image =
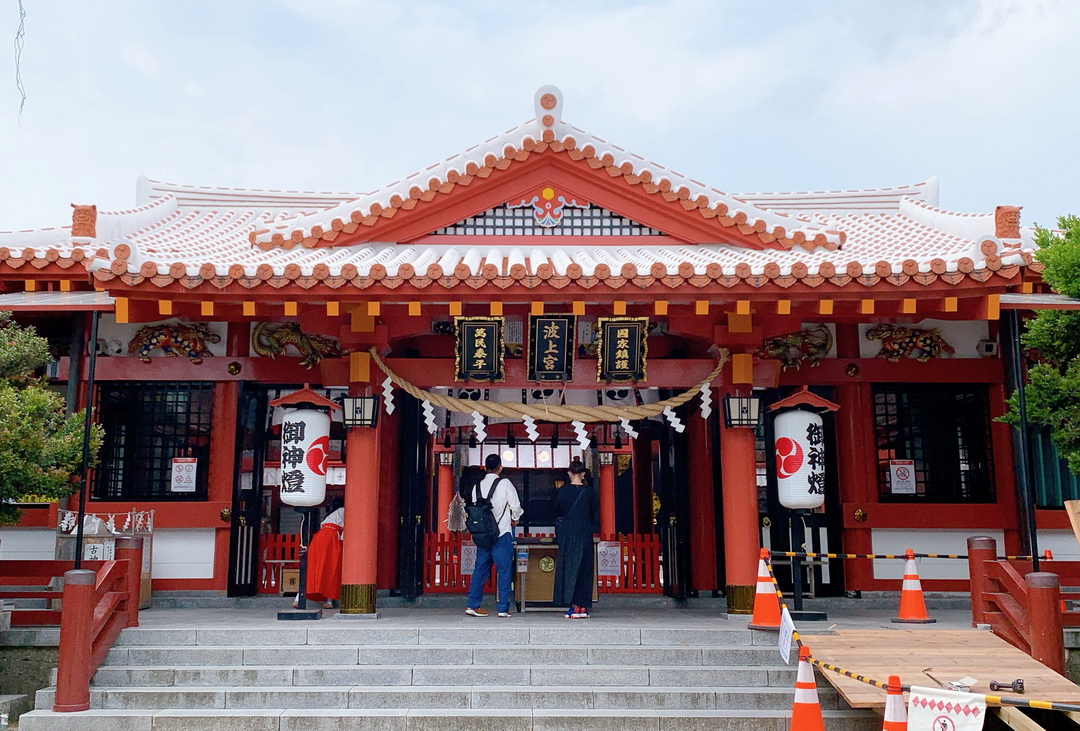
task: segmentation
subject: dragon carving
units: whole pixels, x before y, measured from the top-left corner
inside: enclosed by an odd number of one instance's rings
[[[305,334],[297,322],[286,323],[259,323],[252,333],[252,348],[260,356],[274,358],[285,354],[288,346],[294,347],[303,358],[301,362],[309,370],[324,358],[331,357],[340,357],[347,354],[334,339],[316,334]]]
[[[902,358],[913,358],[921,362],[926,362],[932,358],[938,358],[942,353],[954,354],[955,350],[940,335],[940,329],[922,329],[886,324],[879,324],[866,331],[866,340],[881,340],[881,348],[877,356],[895,364]]]
[[[206,323],[180,323],[175,325],[152,325],[141,328],[128,344],[129,355],[136,356],[144,363],[151,363],[150,352],[156,348],[161,350],[166,356],[175,357],[182,355],[188,357],[193,364],[201,364],[204,357],[213,356],[206,344],[221,342],[221,336],[211,330]]]
[[[813,327],[766,339],[754,354],[761,358],[780,360],[784,371],[791,369],[799,369],[805,361],[812,367],[819,365],[820,361],[826,357],[832,346],[832,335],[827,326],[820,324]]]

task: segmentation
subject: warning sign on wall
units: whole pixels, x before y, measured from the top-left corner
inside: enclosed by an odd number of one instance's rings
[[[622,557],[619,543],[615,541],[602,541],[597,544],[597,576],[621,576]]]
[[[192,493],[196,492],[196,482],[197,458],[173,458],[170,490],[174,493]]]
[[[890,460],[889,464],[890,476],[890,488],[892,494],[917,494],[916,484],[915,473],[913,460]]]

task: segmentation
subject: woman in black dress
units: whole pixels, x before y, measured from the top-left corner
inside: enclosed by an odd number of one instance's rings
[[[558,516],[556,523],[556,537],[558,551],[554,591],[554,602],[569,605],[565,617],[570,618],[588,618],[595,586],[595,558],[593,536],[599,529],[598,500],[594,489],[587,479],[584,462],[576,458],[569,465],[569,481],[558,490],[556,497]]]

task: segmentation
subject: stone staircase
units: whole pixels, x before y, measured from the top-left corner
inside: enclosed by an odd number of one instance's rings
[[[704,729],[769,731],[787,729],[796,669],[780,662],[775,634],[752,632],[719,618],[692,629],[613,626],[596,619],[581,623],[548,615],[537,621],[517,615],[513,619],[448,620],[447,627],[424,621],[410,626],[386,626],[379,622],[322,621],[315,626],[293,627],[174,629],[126,629],[93,680],[90,711],[74,714],[52,714],[53,687],[38,692],[35,710],[20,718],[20,731],[150,731],[224,729],[268,731],[450,729],[534,730],[547,729]],[[880,729],[881,718],[870,712],[849,710],[823,680],[818,692],[830,731]]]

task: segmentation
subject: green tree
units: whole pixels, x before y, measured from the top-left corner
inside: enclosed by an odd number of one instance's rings
[[[1080,474],[1080,313],[1062,310],[1041,310],[1027,324],[1022,339],[1023,346],[1034,351],[1040,361],[1029,370],[1025,391],[1028,421],[1033,425],[1051,427],[1051,437],[1073,473]],[[1072,298],[1080,298],[1080,218],[1074,215],[1058,218],[1059,233],[1037,227],[1035,239],[1039,247],[1035,256],[1044,266],[1042,278],[1054,291]],[[1009,412],[1002,420],[1015,426],[1019,423],[1018,393],[1010,397]]]
[[[81,412],[66,417],[63,397],[49,389],[45,378],[35,377],[34,372],[49,361],[47,341],[32,328],[18,326],[7,312],[0,312],[0,524],[17,522],[20,512],[13,503],[27,495],[58,499],[71,494],[78,487],[75,478],[81,469],[84,416]],[[95,458],[103,436],[102,427],[94,425],[91,434],[91,457]]]

